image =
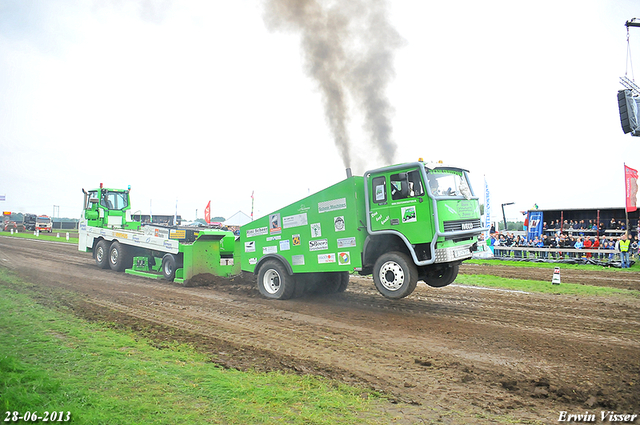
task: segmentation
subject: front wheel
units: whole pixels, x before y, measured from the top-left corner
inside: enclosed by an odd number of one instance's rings
[[[281,262],[274,260],[269,260],[260,268],[257,279],[257,283],[258,289],[263,296],[272,299],[285,300],[291,298],[295,292],[296,286],[295,277],[288,274]]]
[[[393,299],[399,299],[410,295],[415,289],[417,285],[418,275],[418,271],[416,266],[411,259],[406,254],[399,252],[389,252],[380,256],[374,265],[373,274],[373,278],[377,289],[383,296]]]

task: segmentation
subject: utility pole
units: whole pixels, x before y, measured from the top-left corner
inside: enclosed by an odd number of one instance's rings
[[[505,203],[501,204],[503,217],[504,225],[504,230],[506,233],[507,229],[507,223],[504,208],[504,206],[509,205],[511,205],[515,203],[513,202],[508,202],[510,203]]]

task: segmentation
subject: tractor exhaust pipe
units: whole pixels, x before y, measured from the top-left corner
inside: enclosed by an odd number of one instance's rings
[[[346,172],[347,178],[351,178],[352,177],[352,173],[351,168],[346,168]]]

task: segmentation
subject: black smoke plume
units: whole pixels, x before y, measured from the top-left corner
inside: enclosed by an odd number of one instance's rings
[[[323,99],[326,119],[329,125],[336,145],[346,167],[360,168],[361,159],[366,156],[352,152],[347,127],[349,120],[349,99],[364,116],[365,120],[364,128],[372,143],[385,163],[391,164],[395,162],[396,145],[392,139],[391,117],[394,111],[386,95],[387,86],[394,76],[393,61],[395,50],[403,44],[403,40],[387,19],[386,2],[382,0],[338,0],[334,1],[314,0],[265,0],[265,21],[269,29],[293,31],[301,35],[301,47],[303,52],[305,71],[317,84]]]

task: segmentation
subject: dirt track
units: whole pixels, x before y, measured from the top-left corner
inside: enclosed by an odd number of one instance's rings
[[[97,269],[90,254],[79,253],[73,245],[0,237],[0,267],[7,268],[36,285],[44,303],[69,306],[80,316],[131,329],[153,339],[160,346],[174,340],[191,343],[210,354],[214,362],[237,369],[284,370],[321,375],[381,391],[397,402],[384,407],[397,416],[399,423],[492,423],[511,420],[527,423],[557,423],[559,411],[579,414],[613,410],[623,413],[640,413],[640,300],[628,297],[586,298],[532,294],[457,286],[435,289],[420,284],[412,296],[395,302],[379,296],[369,279],[353,277],[346,293],[328,296],[311,296],[289,301],[271,301],[260,298],[251,276],[239,277],[231,281],[202,275],[201,286],[186,288],[173,284]],[[640,289],[639,274],[604,272],[563,274],[563,281]],[[550,280],[550,270],[465,265],[460,272],[493,274],[536,279],[541,272]]]

